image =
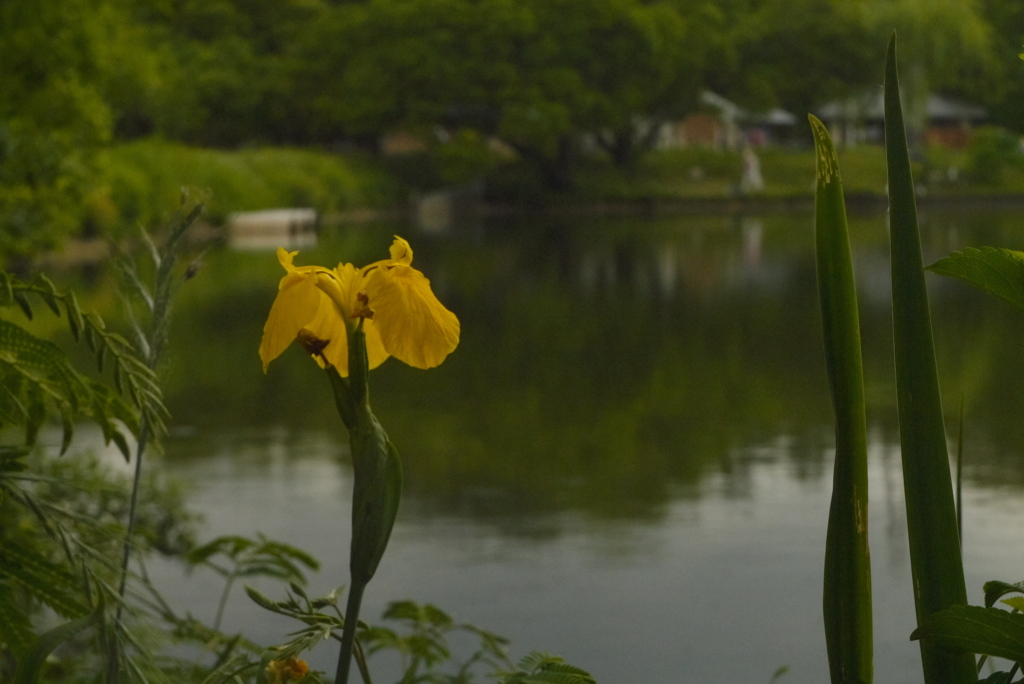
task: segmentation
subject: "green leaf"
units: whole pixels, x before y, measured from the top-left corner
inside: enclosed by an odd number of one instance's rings
[[[312,570],[317,570],[320,566],[319,560],[300,548],[282,542],[266,540],[261,537],[261,542],[260,551],[274,556],[281,559],[292,559],[301,563]],[[293,564],[289,564],[289,567],[295,568],[295,573],[301,576],[301,572]]]
[[[51,280],[41,273],[36,275],[36,282],[41,286],[41,291],[36,290],[47,305],[56,316],[61,316],[61,311],[58,302],[58,294],[55,286]]]
[[[1020,596],[1012,597],[1008,599],[1003,599],[1001,602],[1018,611],[1024,612],[1024,597]]]
[[[245,537],[236,535],[224,535],[216,538],[207,543],[195,548],[189,552],[187,559],[189,563],[198,564],[217,554],[223,554],[233,559],[241,552],[254,546],[255,542]]]
[[[276,612],[278,608],[278,604],[255,589],[248,585],[244,585],[244,589],[251,600],[258,604],[262,608]]]
[[[31,320],[33,317],[33,311],[29,301],[23,290],[14,290],[13,295],[15,301],[19,306],[26,317]]]
[[[7,307],[14,304],[14,293],[12,285],[12,277],[5,271],[0,271],[0,306]]]
[[[115,365],[113,369],[113,377],[117,393],[124,394],[124,372],[121,365]],[[139,403],[138,398],[133,396],[133,400],[137,403]]]
[[[45,405],[42,398],[39,393],[33,392],[25,398],[27,413],[25,426],[26,436],[25,440],[27,445],[35,445],[39,433],[45,421],[47,413]]]
[[[979,680],[977,684],[1010,684],[1011,680],[1011,673],[1000,671],[991,674],[983,680]]]
[[[28,615],[19,609],[16,603],[16,598],[11,586],[4,580],[0,578],[0,643],[7,644],[16,655],[20,655],[26,652],[35,638]]]
[[[868,502],[866,415],[859,318],[844,198],[836,153],[826,127],[812,114],[809,118],[814,137],[816,165],[815,236],[818,289],[822,320],[826,363],[836,424],[836,450],[832,493],[826,542],[824,581],[824,621],[831,680],[835,684],[853,681],[869,683],[873,678],[871,575],[867,520]]]
[[[79,618],[86,614],[89,609],[74,595],[79,589],[77,579],[71,575],[62,567],[53,563],[37,552],[13,540],[7,540],[0,550],[0,576],[6,576],[9,582],[16,582],[36,598],[64,617]]]
[[[433,625],[443,627],[451,627],[454,623],[453,619],[445,612],[432,604],[425,604],[422,609],[422,613],[426,621]]]
[[[915,198],[900,97],[896,61],[896,37],[894,33],[887,49],[884,92],[886,153],[889,191],[894,346],[898,410],[912,575],[918,624],[923,624],[931,615],[955,605],[967,605],[966,593],[934,351],[930,314],[924,277]],[[977,682],[974,661],[969,655],[951,655],[925,640],[920,646],[925,684]]]
[[[81,332],[85,325],[83,315],[74,292],[69,292],[65,299],[65,304],[69,326],[73,336],[76,341],[80,341]]]
[[[23,472],[27,467],[23,459],[31,452],[28,448],[20,446],[0,445],[0,472]]]
[[[1024,614],[1008,612],[1000,609],[958,605],[937,613],[926,620],[912,633],[911,639],[926,640],[951,653],[966,654],[981,654],[1008,659],[1012,661],[1024,661]]]
[[[113,441],[124,458],[126,462],[130,462],[131,458],[131,450],[126,438],[120,431],[113,431],[109,437]]]
[[[96,352],[97,346],[97,338],[98,336],[93,327],[87,325],[84,329],[84,333],[87,344],[91,351]]]
[[[354,580],[358,579],[367,582],[372,578],[386,549],[399,507],[402,484],[402,471],[400,458],[397,451],[373,416],[369,414],[372,421],[368,434],[358,431],[351,433],[356,474],[353,491],[353,533],[350,564]]]
[[[100,331],[105,331],[105,323],[102,318],[97,314],[93,312],[89,312],[84,315],[85,319],[91,324],[91,326]]]
[[[62,431],[62,442],[60,452],[62,454],[66,453],[72,441],[74,433],[74,424],[73,417],[69,411],[63,410],[61,411]]]
[[[496,673],[496,678],[503,684],[595,684],[594,678],[583,669],[567,664],[562,658],[541,652],[531,652],[518,663],[516,672],[500,671]]]
[[[986,607],[992,607],[1001,597],[1011,593],[1024,593],[1024,582],[1012,584],[1000,581],[993,580],[985,583],[983,586]]]
[[[1003,300],[1018,310],[1024,312],[1024,252],[1002,248],[988,247],[968,247],[940,260],[926,269],[937,274],[960,279],[989,294]]]
[[[36,684],[48,657],[55,649],[89,627],[100,621],[104,611],[104,605],[103,596],[101,591],[98,604],[90,614],[78,619],[58,626],[41,635],[34,645],[19,663],[14,680],[14,684]]]

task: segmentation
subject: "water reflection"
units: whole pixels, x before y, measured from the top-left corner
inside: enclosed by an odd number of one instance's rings
[[[578,509],[602,516],[656,515],[676,485],[695,482],[708,468],[730,468],[730,451],[773,435],[809,444],[793,457],[811,463],[829,435],[817,435],[831,421],[821,356],[808,216],[718,217],[657,220],[548,217],[524,224],[505,218],[469,233],[416,242],[417,258],[443,299],[463,320],[463,343],[441,368],[421,373],[391,361],[374,374],[375,406],[409,456],[409,488],[438,510],[479,515]],[[272,256],[223,252],[209,256],[205,283],[199,279],[179,308],[170,400],[178,422],[208,434],[266,424],[321,429],[337,422],[318,371],[294,349],[264,378],[253,351],[277,278]],[[1005,418],[1022,407],[1011,378],[1019,372],[1014,343],[1021,324],[1013,315],[957,283],[932,279],[937,341],[947,397],[964,395],[968,409],[969,476],[1003,480],[998,462],[1015,461],[1021,451],[1020,435]],[[856,249],[871,416],[887,440],[895,441],[889,330],[888,271],[883,215],[853,221],[864,243]],[[343,229],[300,258],[328,263],[341,254],[357,262],[382,249],[395,225],[370,229]],[[966,232],[970,217],[954,217],[927,233],[934,258],[959,246],[948,241]]]
[[[326,233],[299,263],[370,262],[384,251],[396,231],[413,241],[418,265],[463,324],[462,345],[441,367],[424,373],[390,361],[372,374],[374,405],[405,459],[406,499],[367,614],[373,616],[389,597],[434,601],[513,638],[524,648],[547,648],[593,668],[602,682],[767,681],[779,665],[791,665],[790,682],[821,681],[827,676],[820,622],[821,559],[831,477],[832,422],[821,350],[809,215],[636,218],[589,216],[498,217],[439,235],[409,235],[400,224],[340,229]],[[323,577],[341,578],[348,479],[345,439],[320,370],[292,349],[263,377],[255,351],[279,274],[274,256],[215,252],[178,307],[168,396],[177,422],[194,432],[168,444],[166,464],[199,482],[197,500],[220,532],[260,530],[309,547],[328,561]],[[1015,577],[1013,555],[991,534],[994,525],[1015,526],[1024,507],[1019,348],[1023,324],[1011,311],[952,281],[929,278],[941,377],[948,407],[966,403],[967,555],[972,599],[985,579]],[[884,215],[852,217],[869,401],[872,507],[879,676],[890,682],[917,682],[916,647],[906,641],[912,621],[891,353],[888,257]],[[926,263],[966,244],[1018,245],[1014,217],[1006,213],[924,214]],[[236,616],[256,617],[240,604]]]

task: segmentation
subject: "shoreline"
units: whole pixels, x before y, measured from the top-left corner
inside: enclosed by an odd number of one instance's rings
[[[479,202],[454,201],[449,209],[448,220],[459,220],[469,217],[508,216],[538,214],[589,216],[656,216],[761,213],[808,213],[814,210],[814,197],[811,193],[804,195],[761,197],[756,196],[738,197],[647,198],[594,201],[562,201],[546,203],[502,204]],[[947,195],[921,195],[917,199],[918,209],[950,208],[985,209],[1024,208],[1024,194],[995,194]],[[320,215],[320,226],[363,225],[379,221],[417,221],[417,208],[414,203],[403,207],[376,209],[365,208]],[[99,262],[108,255],[108,246],[102,238],[70,238],[61,250],[46,255],[41,262],[50,267],[57,267]],[[888,210],[888,197],[882,194],[856,193],[846,196],[847,211],[855,214],[880,213]],[[205,223],[200,230],[207,240],[224,228]]]
[[[547,202],[513,204],[452,200],[448,211],[454,216],[505,216],[521,214],[618,215],[694,215],[728,213],[772,213],[809,212],[814,210],[814,193],[803,195],[775,196],[750,196],[671,198],[647,198],[574,201],[570,198]],[[1024,210],[1024,194],[997,193],[992,194],[934,195],[921,194],[917,198],[917,207],[924,209],[938,208],[1001,209],[1018,207]],[[331,225],[368,223],[381,220],[416,219],[417,205],[379,209],[359,209],[321,215],[321,223]],[[880,193],[853,193],[846,196],[847,211],[861,213],[885,212],[888,208],[888,196]]]

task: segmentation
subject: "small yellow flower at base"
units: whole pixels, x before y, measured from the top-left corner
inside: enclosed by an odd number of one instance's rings
[[[309,672],[309,667],[305,661],[291,657],[280,660],[271,660],[266,669],[269,684],[285,684],[290,681],[297,682],[302,680]]]
[[[298,337],[323,341],[315,355],[318,360],[335,366],[341,375],[348,376],[348,352],[347,331],[361,321],[365,333],[369,367],[374,368],[391,356],[417,368],[429,368],[439,365],[459,343],[460,325],[457,317],[437,300],[425,276],[411,266],[413,252],[407,241],[396,236],[390,251],[391,258],[379,261],[357,270],[353,265],[344,263],[333,269],[316,266],[294,266],[296,253],[278,249],[278,258],[286,272],[267,320],[259,351],[264,369]]]

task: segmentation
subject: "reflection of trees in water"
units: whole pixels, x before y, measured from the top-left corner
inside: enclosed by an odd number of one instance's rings
[[[807,374],[807,358],[817,356],[816,319],[806,315],[814,301],[807,255],[753,255],[750,248],[762,226],[717,219],[687,230],[675,225],[605,230],[593,225],[539,229],[534,240],[501,236],[500,252],[523,267],[503,270],[512,280],[499,285],[501,296],[487,298],[487,311],[463,310],[467,339],[452,367],[462,364],[462,394],[442,403],[444,416],[432,421],[395,421],[414,444],[437,443],[417,464],[410,464],[410,485],[442,506],[497,507],[502,516],[512,511],[586,510],[594,515],[644,517],[660,514],[681,488],[700,493],[696,485],[709,467],[730,468],[730,454],[745,449],[747,442],[798,429],[807,413],[822,421],[823,380]],[[821,473],[820,457],[797,457],[798,471]],[[755,269],[776,268],[792,277],[753,278],[744,263]],[[757,291],[759,282],[770,282],[783,296]],[[473,330],[481,318],[490,324]]]
[[[753,282],[771,283],[786,279],[787,264],[777,260],[762,264],[764,253],[765,218],[750,216],[723,216],[682,219],[641,220],[630,218],[558,216],[544,219],[526,229],[494,229],[490,236],[501,245],[507,263],[502,272],[518,281],[538,279],[554,273],[556,283],[590,296],[625,292],[638,297],[655,300],[673,300],[685,290],[706,292],[747,286]],[[804,235],[789,241],[806,251],[810,234],[803,230]],[[811,219],[800,217],[804,223]]]
[[[728,472],[736,495],[743,496],[764,444],[796,479],[826,479],[832,417],[822,359],[809,215],[756,217],[682,217],[655,219],[562,216],[523,221],[495,220],[475,234],[413,240],[417,260],[464,326],[461,346],[441,367],[424,373],[390,363],[373,372],[373,399],[378,412],[405,457],[408,491],[427,509],[499,520],[509,515],[523,523],[522,534],[543,535],[550,512],[579,511],[600,518],[658,518],[682,491],[697,497],[707,472]],[[178,419],[209,430],[271,424],[322,428],[337,422],[321,376],[299,352],[288,352],[269,376],[261,376],[254,349],[274,287],[252,283],[253,264],[272,256],[210,253],[206,271],[218,275],[217,287],[204,290],[198,280],[193,298],[178,309],[178,366],[188,359],[186,380],[172,386],[171,405]],[[955,282],[933,280],[933,308],[943,386],[951,408],[961,387],[968,394],[967,476],[981,482],[1024,482],[1019,456],[1024,450],[1016,416],[1021,415],[1019,343],[1021,323],[1012,314]],[[886,241],[882,217],[853,218],[865,348],[870,418],[882,444],[898,444],[893,391]],[[949,252],[952,231],[941,229],[929,250]],[[361,245],[385,244],[393,226],[361,238]],[[973,219],[955,217],[957,238],[969,237]],[[988,234],[1005,238],[1004,231],[985,224]]]

